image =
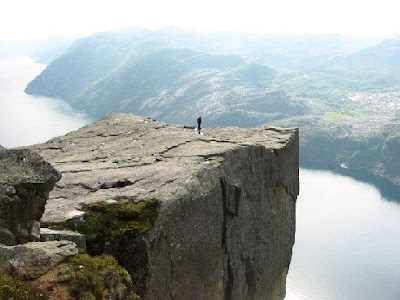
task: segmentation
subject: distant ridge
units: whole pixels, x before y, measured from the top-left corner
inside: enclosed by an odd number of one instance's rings
[[[398,135],[400,102],[400,62],[399,39],[385,40],[329,35],[266,36],[224,32],[206,33],[187,31],[172,28],[155,31],[133,29],[101,33],[76,41],[67,52],[52,63],[27,86],[26,93],[62,98],[71,104],[73,108],[85,111],[98,118],[112,112],[127,112],[147,116],[168,122],[193,125],[198,115],[202,114],[204,126],[229,126],[254,127],[270,124],[282,126],[300,127],[300,156],[302,160],[317,160],[329,163],[345,164],[351,168],[365,170],[400,184],[400,170],[398,164],[400,136]]]

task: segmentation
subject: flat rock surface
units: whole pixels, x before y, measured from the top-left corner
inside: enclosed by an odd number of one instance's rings
[[[7,150],[3,148],[0,152],[0,183],[12,185],[21,184],[46,184],[49,182],[56,182],[61,176],[54,170],[50,164],[46,162],[37,154],[26,149],[17,149]]]
[[[86,237],[83,235],[77,232],[68,230],[54,230],[47,228],[40,228],[40,239],[42,242],[53,241],[57,241],[66,240],[74,242],[78,247],[86,251]]]
[[[56,225],[71,219],[78,218],[83,215],[82,207],[86,204],[99,201],[126,200],[135,201],[146,198],[156,198],[166,201],[187,193],[192,179],[201,170],[212,168],[222,160],[222,153],[250,145],[262,145],[272,151],[283,148],[296,134],[297,129],[266,128],[262,129],[242,129],[234,127],[224,128],[205,128],[200,135],[194,130],[181,125],[172,125],[155,121],[151,119],[127,114],[112,114],[94,123],[42,144],[35,145],[30,148],[38,152],[62,174],[62,178],[51,193],[41,222],[48,225]]]
[[[37,278],[51,269],[63,261],[66,257],[78,254],[78,249],[75,243],[68,241],[52,241],[48,242],[32,242],[15,246],[10,246],[0,245],[0,274],[6,274],[15,276],[21,279],[30,279]]]

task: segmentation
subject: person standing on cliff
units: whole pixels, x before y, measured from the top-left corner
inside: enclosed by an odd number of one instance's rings
[[[197,121],[198,127],[197,125],[198,134],[200,134],[201,128],[202,117],[200,115],[197,119]]]

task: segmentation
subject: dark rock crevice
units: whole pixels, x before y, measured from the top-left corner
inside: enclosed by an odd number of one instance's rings
[[[228,273],[227,280],[225,288],[225,295],[224,299],[227,300],[232,300],[233,298],[233,290],[234,276],[231,264],[229,258],[227,263],[228,269]]]
[[[227,254],[226,239],[226,234],[227,226],[226,222],[227,208],[227,201],[226,188],[226,184],[225,179],[221,178],[220,177],[220,181],[222,196],[222,206],[223,210],[222,215],[222,240],[221,244],[225,254],[226,252]]]

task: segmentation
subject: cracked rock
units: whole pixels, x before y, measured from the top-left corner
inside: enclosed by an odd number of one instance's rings
[[[62,227],[76,221],[77,213],[80,221],[84,220],[84,207],[94,202],[107,201],[135,201],[153,198],[161,200],[160,212],[154,227],[138,239],[133,240],[126,236],[119,250],[119,259],[132,276],[137,293],[145,299],[243,299],[284,299],[287,268],[290,263],[295,231],[295,204],[299,189],[298,174],[298,130],[278,128],[243,129],[237,128],[202,128],[202,135],[181,125],[171,125],[128,114],[112,114],[92,124],[45,143],[29,147],[37,151],[63,175],[61,181],[50,194],[42,222],[50,227]]]

